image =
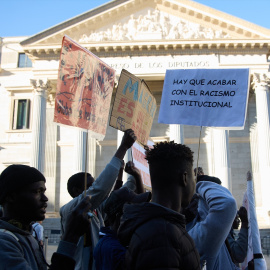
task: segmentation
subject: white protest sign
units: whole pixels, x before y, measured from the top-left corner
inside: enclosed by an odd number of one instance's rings
[[[249,83],[249,69],[190,69],[180,70],[167,70],[164,83],[158,122],[168,124],[179,124],[199,126],[224,127],[228,129],[243,128],[245,121],[247,106]]]

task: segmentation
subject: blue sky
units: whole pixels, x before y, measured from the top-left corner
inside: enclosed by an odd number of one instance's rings
[[[30,36],[35,34],[85,12],[110,1],[106,0],[36,0],[0,0],[0,37],[15,36]],[[206,5],[264,27],[270,29],[270,0],[197,0],[196,2]]]

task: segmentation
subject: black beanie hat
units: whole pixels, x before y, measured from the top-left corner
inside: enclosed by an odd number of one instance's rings
[[[219,178],[211,176],[205,175],[198,175],[197,182],[197,183],[201,181],[208,181],[216,183],[220,185],[222,184],[221,180]]]
[[[16,191],[26,186],[35,182],[43,181],[46,182],[46,180],[42,173],[37,170],[36,168],[25,165],[11,165],[8,167],[1,173],[0,178],[0,204],[3,204],[7,195],[14,191]]]

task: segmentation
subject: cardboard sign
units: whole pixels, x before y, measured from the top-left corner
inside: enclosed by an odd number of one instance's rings
[[[241,129],[244,127],[246,115],[248,94],[249,90],[249,69],[188,69],[186,70],[167,70],[164,83],[160,109],[158,123],[191,125],[198,126],[225,127],[228,129]]]
[[[141,145],[136,142],[135,142],[132,147],[132,152],[133,162],[135,166],[136,167],[140,170],[144,186],[147,188],[151,187],[151,183],[149,170],[149,166],[147,161],[145,158],[145,149]],[[154,145],[154,144],[152,141],[148,141],[147,144],[150,147]]]
[[[156,105],[156,101],[154,97],[151,93],[146,83],[132,74],[127,71],[123,69],[120,76],[117,90],[112,110],[110,121],[110,126],[114,127],[122,131],[132,128],[136,135],[139,142],[144,145],[147,143],[152,125],[157,106]]]
[[[54,121],[61,124],[67,125],[89,130],[89,135],[99,140],[103,140],[106,132],[112,94],[114,85],[115,71],[96,56],[89,51],[82,47],[67,36],[64,36],[62,44],[61,55],[59,66],[59,69],[55,102]]]

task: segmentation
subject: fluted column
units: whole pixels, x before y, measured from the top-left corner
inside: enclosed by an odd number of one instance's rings
[[[231,190],[231,168],[230,164],[229,145],[229,134],[228,130],[218,129],[212,129],[212,149],[213,153],[214,171],[214,176],[219,178],[222,182],[222,186],[223,186]]]
[[[184,143],[184,130],[182,125],[174,124],[170,124],[170,141],[174,141],[175,143],[182,144]]]
[[[253,86],[255,90],[256,96],[256,105],[257,119],[258,141],[258,150],[259,166],[261,185],[262,205],[265,210],[269,212],[270,206],[269,186],[270,164],[270,95],[269,91],[270,83],[270,74],[268,73],[266,74],[254,74]]]
[[[31,160],[31,166],[36,168],[43,173],[44,173],[45,149],[45,145],[46,123],[46,102],[47,90],[49,86],[48,82],[45,80],[31,80],[31,84],[32,84],[34,88],[33,109],[32,131]]]
[[[76,129],[75,131],[74,142],[74,171],[75,173],[80,172],[85,172],[85,168],[86,150],[86,136],[87,136],[86,132],[80,129]]]

